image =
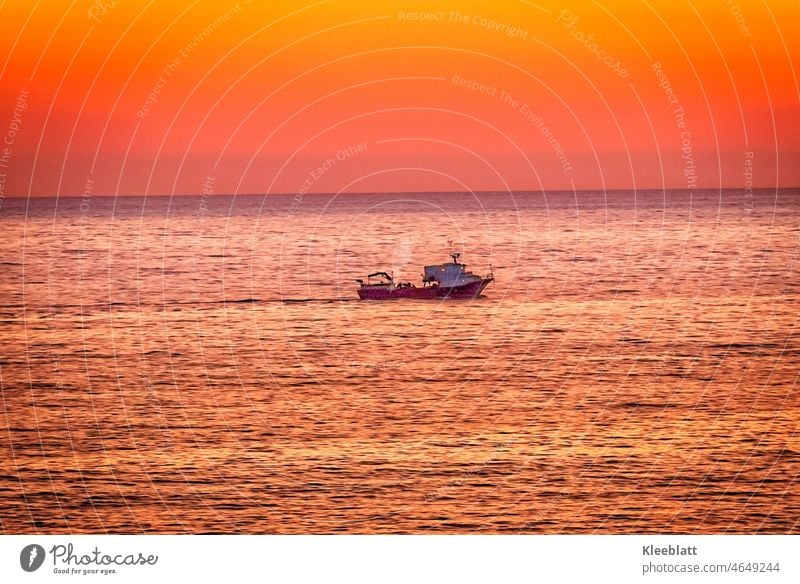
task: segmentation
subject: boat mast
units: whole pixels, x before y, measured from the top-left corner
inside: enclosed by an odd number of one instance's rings
[[[454,265],[455,264],[459,264],[458,259],[461,255],[461,253],[455,252],[453,250],[453,239],[448,239],[447,242],[450,249],[450,255],[453,260]]]

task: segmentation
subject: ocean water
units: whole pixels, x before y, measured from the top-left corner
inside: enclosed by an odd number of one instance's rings
[[[246,196],[3,199],[0,211],[0,388],[0,530],[4,533],[795,533],[800,532],[800,395],[799,388],[800,190],[742,192],[714,191]],[[376,270],[393,271],[397,279],[419,282],[422,265],[446,261],[451,244],[474,272],[493,270],[496,280],[478,300],[359,302],[354,279]]]

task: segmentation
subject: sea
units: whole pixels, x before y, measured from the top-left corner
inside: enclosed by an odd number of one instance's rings
[[[120,533],[363,534],[386,533],[697,534],[800,533],[800,331],[800,189],[718,190],[157,196],[4,198],[0,210],[0,532],[7,534]],[[392,272],[396,280],[420,284],[422,266],[447,262],[452,251],[476,274],[493,273],[495,280],[478,299],[359,301],[356,280],[376,271]]]

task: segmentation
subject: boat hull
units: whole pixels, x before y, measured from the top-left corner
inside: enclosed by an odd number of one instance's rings
[[[451,287],[430,286],[424,287],[400,287],[396,288],[382,287],[373,287],[365,286],[358,289],[358,295],[363,300],[385,300],[402,298],[421,299],[454,298],[463,299],[476,298],[492,282],[494,278],[484,278],[480,280],[459,286]]]

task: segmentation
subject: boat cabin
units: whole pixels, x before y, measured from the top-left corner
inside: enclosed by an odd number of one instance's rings
[[[466,265],[459,262],[460,253],[451,253],[452,262],[435,265],[425,266],[423,281],[426,285],[430,283],[435,283],[443,287],[453,287],[480,281],[480,277],[466,270]]]

